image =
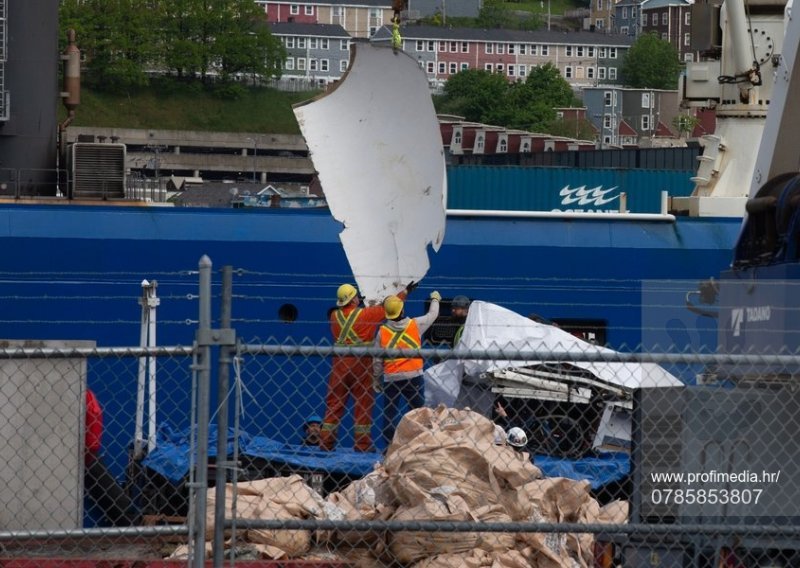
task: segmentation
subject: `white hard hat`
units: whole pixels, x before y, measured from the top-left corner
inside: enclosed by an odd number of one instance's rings
[[[521,428],[517,427],[510,428],[507,433],[507,441],[509,445],[514,447],[521,448],[526,446],[528,441],[527,435]]]
[[[505,430],[499,425],[495,425],[494,430],[494,445],[503,445],[507,442],[506,434]]]

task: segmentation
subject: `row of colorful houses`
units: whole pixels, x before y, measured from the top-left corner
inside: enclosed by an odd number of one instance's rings
[[[449,28],[430,26],[406,26],[401,29],[403,50],[417,60],[426,73],[432,90],[439,90],[452,75],[467,69],[479,69],[502,74],[512,81],[525,79],[532,68],[548,63],[555,65],[569,84],[576,88],[591,86],[622,84],[621,69],[625,55],[633,40],[629,37],[587,32],[529,31],[495,29]],[[282,41],[287,51],[287,58],[283,73],[283,82],[303,81],[323,86],[339,79],[346,70],[349,59],[349,41],[353,39],[342,26],[335,24],[322,24],[279,22],[271,24],[271,32]],[[384,25],[370,39],[377,42],[390,42],[391,29]]]

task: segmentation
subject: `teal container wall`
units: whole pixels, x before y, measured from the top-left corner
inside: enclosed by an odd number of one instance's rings
[[[450,166],[447,171],[448,185],[447,208],[452,209],[542,211],[619,211],[619,194],[624,191],[627,196],[627,210],[636,213],[659,213],[662,191],[666,190],[670,196],[689,196],[694,188],[690,179],[695,172],[687,171],[628,169],[583,169],[548,167]]]

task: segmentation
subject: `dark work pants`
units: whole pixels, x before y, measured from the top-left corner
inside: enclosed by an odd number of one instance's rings
[[[425,404],[423,376],[407,379],[385,381],[383,390],[384,398],[384,409],[383,436],[387,447],[392,441],[399,418],[401,398],[405,399],[410,409],[421,408]]]

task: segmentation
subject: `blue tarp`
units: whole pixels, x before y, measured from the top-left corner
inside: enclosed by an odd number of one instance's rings
[[[336,474],[343,474],[358,478],[365,476],[374,469],[374,465],[382,460],[381,454],[340,449],[333,452],[322,451],[312,447],[285,444],[265,437],[239,433],[239,454],[265,459],[273,463]],[[576,480],[588,480],[594,490],[613,482],[622,480],[630,471],[630,459],[627,453],[604,453],[597,456],[578,459],[559,458],[543,455],[535,455],[534,462],[546,477],[564,477]],[[174,483],[180,483],[189,473],[189,432],[176,432],[166,427],[159,432],[158,446],[144,458],[143,465],[163,476]],[[213,425],[209,430],[209,457],[216,457],[217,429]],[[227,443],[228,457],[233,453],[234,431],[229,429]]]
[[[586,457],[578,459],[572,459],[558,458],[545,455],[535,455],[534,462],[546,477],[563,477],[575,480],[589,480],[592,489],[596,490],[610,483],[623,480],[630,472],[630,456],[623,452],[610,452],[600,454],[595,457]]]
[[[326,452],[312,447],[287,444],[263,437],[239,433],[239,454],[265,459],[273,463],[357,477],[364,477],[373,470],[375,464],[382,460],[382,454],[341,449],[334,452]],[[190,451],[189,432],[176,432],[167,427],[159,431],[158,446],[143,459],[143,465],[163,476],[173,483],[180,483],[189,473],[189,457]],[[217,429],[212,425],[209,430],[209,458],[215,458],[217,453]],[[229,458],[233,453],[234,431],[228,430],[227,451]]]

